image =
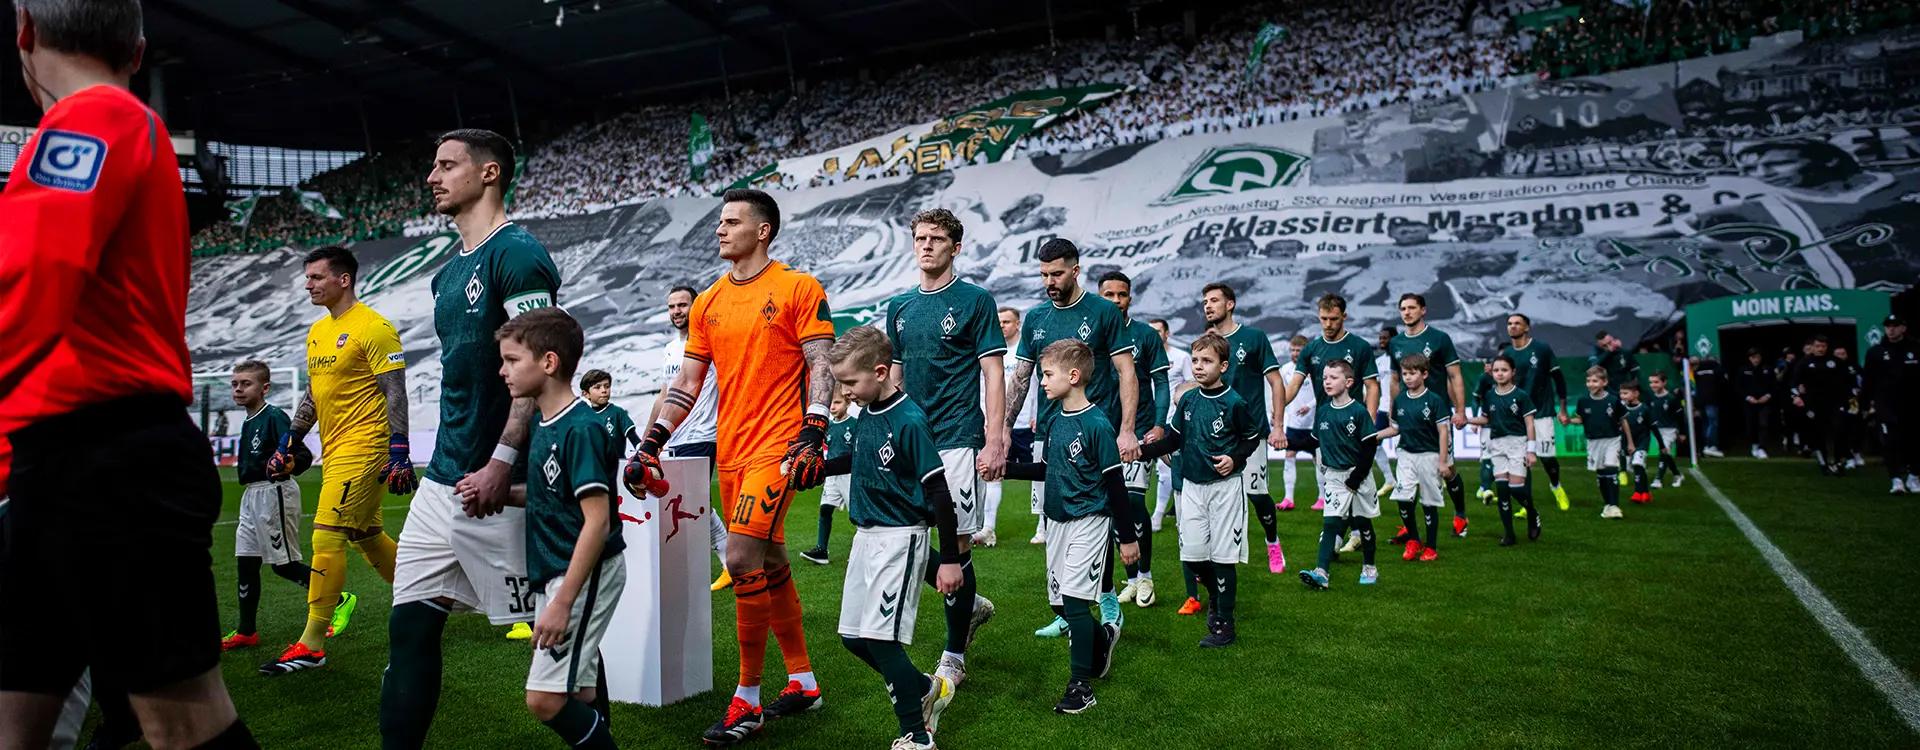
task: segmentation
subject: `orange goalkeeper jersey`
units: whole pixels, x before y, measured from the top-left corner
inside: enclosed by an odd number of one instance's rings
[[[698,297],[691,310],[685,357],[710,363],[709,377],[718,377],[717,453],[718,469],[736,468],[783,456],[787,443],[798,433],[807,405],[807,366],[801,346],[814,340],[833,340],[835,332],[823,287],[813,277],[775,261],[753,278],[741,282],[726,274]]]

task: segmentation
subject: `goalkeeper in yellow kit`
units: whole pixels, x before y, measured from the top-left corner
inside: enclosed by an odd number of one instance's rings
[[[325,638],[345,628],[357,600],[344,592],[348,546],[354,547],[385,581],[393,583],[397,545],[383,530],[381,489],[395,495],[410,495],[417,485],[408,447],[408,411],[405,387],[405,361],[396,330],[389,322],[357,299],[358,263],[349,250],[329,246],[316,249],[304,258],[306,286],[313,304],[327,308],[329,314],[314,323],[305,342],[310,383],[292,421],[292,428],[268,464],[268,474],[284,476],[291,465],[292,448],[317,422],[321,431],[322,488],[314,524],[308,618],[302,638],[258,671],[265,676],[278,676],[326,664]]]

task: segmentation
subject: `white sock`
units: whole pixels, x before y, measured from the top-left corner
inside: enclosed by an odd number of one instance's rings
[[[710,545],[718,558],[724,566],[726,557],[727,539],[727,530],[725,525],[719,518],[717,513],[709,515],[710,521]]]
[[[761,705],[760,696],[760,686],[736,686],[735,697],[739,698],[756,707]]]
[[[1150,581],[1153,580],[1153,576],[1151,572],[1140,572],[1139,578],[1145,579]]]
[[[1290,451],[1286,458],[1283,470],[1284,497],[1289,501],[1294,497],[1294,488],[1297,481],[1297,468],[1296,463],[1297,457]]]
[[[1156,501],[1153,513],[1155,518],[1160,518],[1165,516],[1172,498],[1172,469],[1161,467],[1156,469],[1157,477],[1156,490]]]
[[[789,675],[789,681],[795,681],[799,682],[803,690],[811,691],[818,690],[817,681],[813,672],[809,671]]]
[[[942,659],[951,658],[959,662],[962,667],[964,667],[965,661],[965,657],[963,654],[959,654],[949,651],[942,651]]]
[[[1003,486],[1001,482],[987,482],[984,489],[985,515],[983,531],[992,532],[997,526],[997,517],[1003,493]]]

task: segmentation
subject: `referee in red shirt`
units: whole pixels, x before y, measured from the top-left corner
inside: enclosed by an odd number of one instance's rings
[[[208,441],[187,417],[191,372],[183,327],[189,276],[188,222],[176,158],[167,129],[127,88],[144,50],[139,0],[12,0],[25,85],[45,113],[0,195],[0,329],[8,337],[0,352],[0,430],[13,446],[8,515],[12,534],[0,576],[0,715],[0,750],[44,748],[65,696],[85,670],[128,691],[147,740],[156,748],[256,748],[220,678],[218,612],[209,548],[222,493]]]

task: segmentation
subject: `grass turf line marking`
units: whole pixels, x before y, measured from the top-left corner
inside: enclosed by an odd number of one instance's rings
[[[239,519],[237,518],[215,522],[214,526],[218,527],[223,526],[233,526],[238,524]],[[387,505],[382,507],[382,511],[401,509],[410,507],[410,504],[400,504],[398,505]],[[307,513],[300,516],[303,519],[309,519],[313,518],[317,515],[313,513]]]
[[[1833,604],[1764,534],[1697,466],[1689,469],[1707,493],[1733,521],[1807,610],[1856,664],[1865,678],[1885,695],[1910,729],[1920,733],[1920,691],[1908,677],[1879,650]]]

